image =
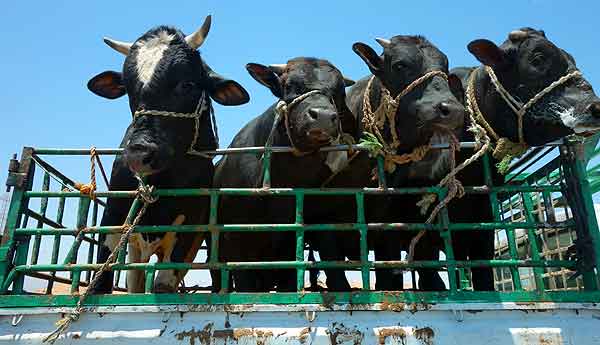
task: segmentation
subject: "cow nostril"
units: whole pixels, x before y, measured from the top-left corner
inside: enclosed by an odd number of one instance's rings
[[[589,111],[593,117],[600,117],[600,102],[596,102],[589,105],[588,108]]]
[[[308,113],[309,115],[312,119],[317,120],[319,116],[319,110],[317,109],[312,108],[308,110]]]
[[[437,107],[442,117],[446,117],[450,115],[451,111],[450,106],[449,104],[445,102],[440,102]]]
[[[142,163],[146,165],[150,165],[150,164],[154,158],[154,151],[149,151],[143,156]]]

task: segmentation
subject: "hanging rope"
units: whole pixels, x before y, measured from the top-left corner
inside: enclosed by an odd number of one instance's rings
[[[466,107],[469,117],[470,126],[467,130],[474,134],[474,139],[476,146],[474,154],[454,168],[455,158],[454,154],[457,150],[457,139],[451,141],[451,147],[453,150],[451,157],[451,171],[438,183],[438,187],[448,187],[448,193],[444,199],[434,208],[426,221],[426,224],[431,224],[440,211],[454,198],[464,196],[464,189],[456,176],[459,172],[480,158],[490,149],[491,141],[487,134],[486,129],[479,124],[476,119],[476,114],[480,112],[476,102],[474,82],[475,73],[471,73],[470,80],[467,89]],[[407,256],[407,261],[411,262],[414,258],[415,248],[419,241],[425,234],[426,230],[422,230],[411,240]],[[417,204],[421,209],[423,215],[429,207],[437,199],[436,194],[427,194]]]
[[[73,322],[76,322],[84,311],[83,303],[91,292],[95,287],[103,273],[108,271],[120,252],[126,244],[128,239],[135,227],[139,224],[149,205],[157,201],[158,197],[152,195],[155,187],[145,185],[139,176],[135,175],[139,182],[136,197],[140,199],[143,203],[142,207],[138,211],[133,221],[129,225],[126,221],[122,226],[122,234],[117,245],[103,265],[99,269],[97,273],[89,284],[85,292],[80,296],[75,308],[72,312],[67,314],[60,320],[56,324],[57,328],[51,333],[42,340],[52,344],[59,338],[61,334],[65,333]]]

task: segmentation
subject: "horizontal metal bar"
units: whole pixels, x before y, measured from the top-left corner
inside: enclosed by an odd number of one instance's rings
[[[70,149],[48,148],[34,148],[34,153],[40,155],[90,155],[90,149]],[[265,147],[247,147],[243,148],[232,148],[212,150],[200,151],[204,154],[217,155],[245,153],[261,153],[265,151]],[[350,148],[353,150],[368,151],[366,148],[359,144],[353,145],[337,145],[324,147],[319,150],[323,152],[346,150]],[[96,149],[96,153],[100,155],[115,155],[122,154],[123,150],[121,147],[117,149]],[[288,147],[276,146],[269,149],[273,152],[292,152],[294,148]],[[460,148],[472,148],[476,147],[476,142],[460,142]],[[432,148],[437,149],[445,149],[449,148],[449,144],[445,143],[432,145]],[[540,146],[556,146],[560,145],[564,142],[560,140],[542,145]]]
[[[69,149],[47,148],[34,148],[34,154],[41,155],[90,155],[90,149]],[[201,151],[201,153],[211,155],[241,154],[244,153],[261,153],[265,152],[265,147],[259,146],[254,147],[232,148],[211,150]],[[350,149],[360,151],[368,151],[368,149],[358,143],[354,145],[339,145],[327,146],[320,149],[321,152],[340,151],[344,151]],[[123,148],[117,149],[96,149],[96,153],[100,155],[115,155],[122,154]],[[275,146],[268,149],[275,153],[286,153],[293,152],[294,148],[283,146]],[[462,142],[460,144],[461,148],[475,148],[475,142]],[[451,146],[448,144],[433,144],[431,148],[438,149],[447,149]]]
[[[363,193],[367,195],[383,195],[387,194],[402,195],[408,195],[432,193],[438,193],[442,189],[439,187],[424,187],[422,188],[311,188],[222,188],[208,189],[204,188],[194,189],[162,189],[156,191],[152,194],[156,196],[175,197],[193,197],[208,196],[214,193],[222,195],[234,195],[241,196],[262,195],[293,196],[298,193],[302,193],[306,195],[325,195],[338,196],[342,195],[351,196],[357,193]],[[540,192],[544,191],[557,192],[561,190],[560,186],[552,185],[543,185],[539,186],[505,186],[488,188],[484,186],[472,187],[465,187],[465,192],[475,194],[487,194],[493,192],[500,193],[511,192]],[[54,197],[79,198],[89,196],[76,192],[40,191],[27,191],[24,196],[31,198]],[[138,191],[99,191],[94,194],[98,197],[125,198],[134,198]]]
[[[252,309],[251,305],[257,305],[256,310],[260,310],[261,305],[285,305],[292,308],[298,305],[299,309],[303,306],[316,305],[315,310],[321,310],[356,311],[361,309],[386,311],[395,310],[417,311],[441,308],[443,304],[459,304],[451,308],[472,308],[479,310],[491,303],[519,302],[518,308],[538,308],[536,302],[552,302],[553,307],[561,307],[557,302],[576,303],[583,308],[593,308],[600,298],[600,291],[589,292],[583,291],[553,291],[540,293],[535,291],[503,292],[489,291],[428,292],[405,291],[397,292],[366,291],[332,292],[324,293],[303,291],[294,293],[235,293],[231,294],[211,293],[135,294],[89,295],[86,299],[85,306],[106,306],[113,310],[117,306],[138,306],[142,305],[157,306],[179,306],[184,311],[200,312],[205,311],[214,312],[217,305],[226,307],[225,312],[233,309],[235,305],[241,305],[246,310]],[[79,299],[79,295],[29,296],[6,295],[0,297],[0,306],[4,311],[14,313],[11,309],[16,308],[20,310],[24,308],[49,307],[74,307]],[[475,307],[470,307],[468,303],[474,303]],[[272,307],[264,310],[272,311]],[[502,305],[504,309],[510,307]]]
[[[225,268],[229,270],[270,269],[294,269],[298,268],[311,269],[325,269],[329,268],[352,269],[359,270],[363,264],[359,261],[324,261],[314,262],[308,261],[304,262],[288,261],[271,261],[267,262],[239,262],[217,263],[177,263],[173,262],[163,263],[143,263],[113,264],[108,267],[112,270],[201,270]],[[480,260],[458,261],[445,260],[439,261],[415,261],[411,262],[403,261],[374,261],[363,263],[369,268],[402,268],[406,269],[415,268],[433,268],[444,269],[450,264],[460,268],[485,267],[552,267],[575,268],[576,263],[572,261],[556,260],[514,260],[510,259],[504,260]],[[13,270],[17,272],[49,272],[72,271],[98,271],[103,264],[38,264],[36,265],[24,265],[16,266]]]
[[[135,226],[134,233],[153,233],[176,232],[186,233],[219,231],[226,232],[252,232],[295,231],[299,230],[310,231],[356,231],[360,230],[361,225],[356,223],[314,224],[260,224],[188,225],[153,225]],[[554,223],[540,222],[529,223],[525,222],[514,222],[506,223],[500,222],[478,223],[452,223],[448,225],[449,229],[454,231],[512,229],[558,229],[569,228],[573,226],[572,219],[567,221]],[[420,230],[439,231],[446,230],[442,225],[425,223],[368,223],[366,227],[370,230],[399,231],[416,231]],[[80,230],[76,229],[52,229],[22,228],[15,231],[16,235],[43,235],[48,236],[52,235],[71,236],[77,235]],[[84,232],[89,234],[100,233],[106,234],[113,233],[122,233],[122,226],[97,226],[85,228]]]

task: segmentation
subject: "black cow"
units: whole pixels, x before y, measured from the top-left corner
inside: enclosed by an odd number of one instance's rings
[[[273,153],[271,164],[271,187],[318,187],[330,175],[336,164],[345,158],[345,153],[322,153],[317,150],[335,141],[340,135],[341,122],[354,120],[345,103],[345,86],[354,82],[344,79],[337,68],[326,60],[299,57],[289,60],[285,66],[265,66],[257,64],[248,64],[247,69],[253,78],[268,88],[279,101],[249,123],[235,136],[230,147],[264,146],[270,140],[272,146],[293,146],[295,153]],[[247,233],[226,232],[222,235],[220,261],[266,261],[295,260],[295,232]],[[293,223],[295,212],[294,197],[275,197],[271,196],[249,197],[222,196],[219,209],[219,223],[230,224]],[[254,154],[228,155],[217,164],[214,187],[262,187],[262,158]],[[235,291],[268,291],[275,288],[279,291],[296,291],[296,270],[244,270],[233,272]],[[219,286],[218,275],[213,275],[213,286]],[[273,124],[278,113],[279,121]]]
[[[373,111],[380,106],[383,88],[394,98],[416,80],[433,71],[443,72],[425,79],[412,90],[400,98],[396,111],[392,115],[395,120],[395,131],[400,144],[393,149],[396,154],[410,153],[416,148],[427,144],[448,142],[450,135],[460,133],[464,118],[464,108],[460,102],[462,91],[459,78],[452,75],[444,78],[448,73],[448,62],[446,56],[423,36],[395,36],[390,40],[376,39],[383,48],[383,54],[379,55],[365,43],[354,43],[353,50],[366,63],[373,75],[362,79],[355,84],[348,93],[349,108],[356,117],[358,130],[355,136],[362,136],[364,132],[373,131],[364,126],[365,112],[363,102],[369,80],[374,76],[371,83],[369,101]],[[432,150],[418,163],[396,166],[395,170],[387,175],[389,187],[431,186],[448,172],[448,150]],[[366,197],[366,222],[423,222],[416,204],[420,197],[374,197]],[[358,233],[318,233],[318,238],[314,239],[322,260],[344,261],[344,256],[358,260]],[[328,187],[351,187],[378,186],[372,177],[377,162],[361,152],[352,162],[349,167],[332,180]],[[306,211],[311,222],[356,222],[354,200],[338,196]],[[401,253],[413,233],[370,232],[368,236],[369,247],[374,248],[376,260],[399,260]],[[402,270],[376,269],[376,290],[399,290],[403,288]],[[326,270],[328,288],[334,290],[346,290],[350,288],[342,270]],[[443,289],[443,283],[434,271],[419,270],[423,289]],[[381,131],[384,140],[391,145],[393,141],[392,129],[388,120]],[[419,247],[417,259],[428,258],[434,255]]]
[[[121,143],[124,153],[114,161],[110,183],[110,190],[135,190],[139,184],[134,175],[145,177],[147,183],[158,188],[205,188],[211,186],[214,169],[211,158],[194,154],[194,151],[215,149],[218,145],[215,138],[213,112],[210,98],[223,105],[239,105],[248,102],[249,95],[237,82],[224,78],[211,70],[196,49],[203,43],[210,28],[211,17],[209,15],[200,30],[188,36],[173,27],[161,26],[151,29],[132,44],[106,39],[107,44],[126,56],[122,73],[110,71],[101,73],[89,81],[88,88],[99,96],[112,99],[128,94],[133,119]],[[164,234],[133,234],[129,241],[129,262],[147,262],[152,254],[156,254],[161,262],[189,262],[193,260],[205,236],[196,234],[168,233]],[[207,224],[208,202],[206,198],[164,198],[150,205],[140,223],[148,225],[193,224]],[[100,225],[123,225],[132,200],[109,198]],[[154,292],[174,292],[183,278],[185,271],[159,271],[154,284]],[[127,276],[128,292],[144,292],[143,271],[129,271]],[[104,245],[99,249],[98,262],[105,262],[111,250],[115,247],[120,235],[110,235],[102,238]],[[95,293],[109,293],[112,289],[113,272],[106,272],[95,288]]]
[[[573,57],[546,38],[544,32],[528,28],[524,28],[510,33],[508,39],[499,47],[489,40],[480,39],[471,42],[467,49],[483,64],[492,68],[503,87],[517,100],[523,103],[527,102],[553,82],[566,75],[577,70]],[[588,134],[600,129],[600,100],[594,93],[590,84],[582,76],[574,76],[544,96],[525,112],[523,119],[523,128],[524,140],[528,145],[540,145],[554,141],[570,134]],[[458,68],[452,71],[460,75],[466,89],[473,72],[476,101],[484,117],[499,137],[506,137],[515,142],[519,142],[517,118],[514,112],[496,90],[492,83],[488,72],[481,68]],[[494,250],[494,235],[492,231],[458,231],[453,234],[454,254],[457,260],[470,260],[492,259]],[[469,195],[450,204],[449,213],[452,222],[493,222],[493,215],[487,195]],[[475,290],[494,290],[492,268],[472,268],[473,286]],[[484,185],[483,166],[480,160],[463,171],[457,178],[471,185]],[[503,176],[494,169],[492,182],[496,185],[503,183]],[[473,135],[465,131],[461,137],[461,141],[473,141]],[[473,153],[463,149],[459,162],[467,158]]]

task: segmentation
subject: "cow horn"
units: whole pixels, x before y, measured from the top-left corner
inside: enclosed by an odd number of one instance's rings
[[[516,30],[509,33],[509,40],[514,42],[516,41],[520,41],[525,39],[528,37],[528,33],[522,30]]]
[[[351,79],[344,76],[343,78],[345,87],[347,87],[351,86],[355,84],[355,81]]]
[[[282,75],[284,73],[285,69],[287,66],[287,64],[270,64],[269,67],[272,71],[278,75]]]
[[[108,46],[121,53],[126,56],[129,54],[130,49],[132,45],[132,43],[125,42],[109,39],[111,38],[104,37],[103,40]]]
[[[386,39],[380,38],[375,38],[375,39],[384,49],[389,47],[391,45],[391,41]]]
[[[194,49],[199,48],[204,42],[209,32],[211,24],[211,15],[208,15],[205,20],[202,26],[197,30],[193,33],[189,35],[185,38],[187,44]]]

